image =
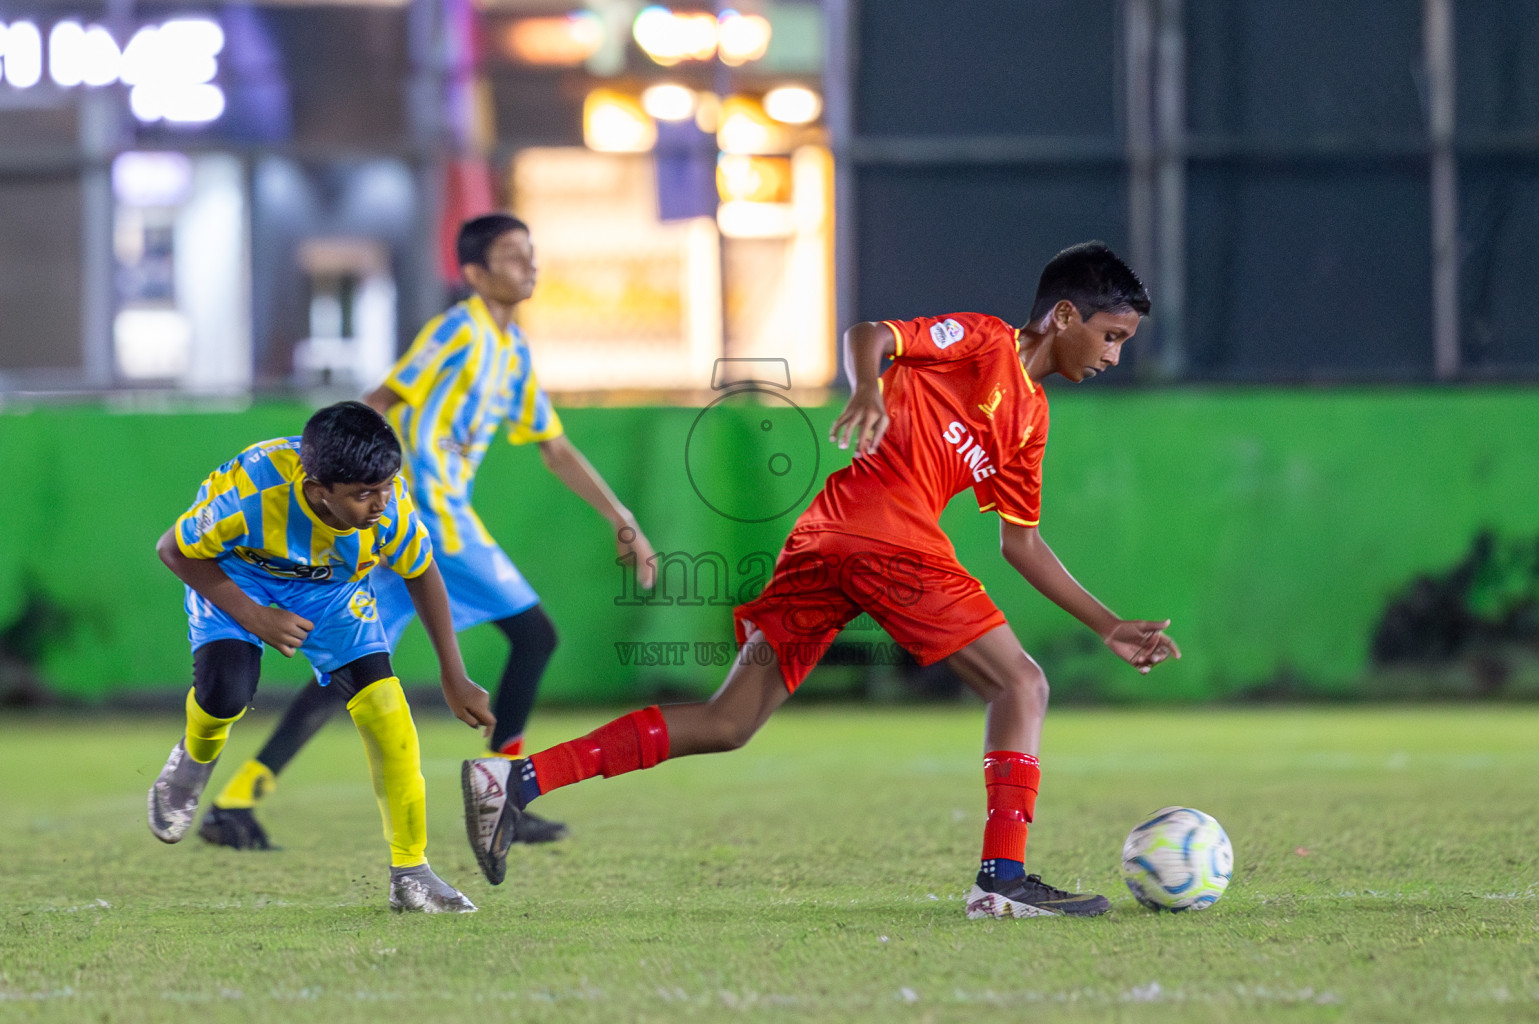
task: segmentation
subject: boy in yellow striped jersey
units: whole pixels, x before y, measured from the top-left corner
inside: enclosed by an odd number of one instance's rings
[[[402,440],[405,456],[404,475],[429,535],[449,594],[455,630],[490,622],[508,637],[511,649],[494,701],[497,723],[488,740],[492,754],[512,757],[522,754],[523,733],[541,677],[556,645],[556,633],[536,594],[488,532],[470,501],[478,465],[504,422],[510,443],[536,443],[546,467],[611,524],[620,556],[634,555],[641,585],[651,587],[653,551],[630,513],[564,433],[561,421],[533,373],[528,345],[512,320],[516,306],[532,294],[537,274],[528,226],[508,214],[493,214],[465,222],[456,241],[462,273],[475,294],[427,324],[384,382],[364,400],[386,415]],[[252,809],[273,788],[277,773],[338,707],[335,695],[313,684],[298,694],[265,747],[224,788],[198,828],[200,836],[212,843],[240,848],[267,848],[268,840]],[[393,647],[410,620],[413,608],[400,582],[385,574],[376,580],[380,616]],[[565,825],[525,814],[512,841],[542,843],[565,835]]]
[[[399,476],[401,445],[383,417],[361,402],[343,402],[315,413],[299,437],[282,437],[250,446],[208,476],[193,503],[156,545],[162,561],[184,582],[195,678],[186,700],[186,728],[148,794],[149,828],[164,843],[182,840],[231,728],[255,694],[264,644],[289,657],[302,650],[315,669],[318,684],[345,700],[365,747],[391,853],[390,906],[397,911],[470,912],[476,906],[433,873],[426,859],[425,793],[416,731],[389,657],[390,643],[377,610],[371,572],[379,566],[400,580],[423,620],[439,658],[444,696],[454,714],[472,727],[494,725],[487,694],[466,676],[431,541]]]

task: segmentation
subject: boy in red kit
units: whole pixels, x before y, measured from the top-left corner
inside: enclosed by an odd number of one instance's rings
[[[856,444],[853,464],[834,473],[794,527],[761,596],[734,611],[741,653],[720,689],[708,701],[646,708],[520,761],[489,757],[465,762],[462,773],[469,836],[478,860],[493,885],[502,881],[514,826],[522,809],[540,794],[597,775],[612,776],[685,755],[742,747],[799,685],[846,623],[864,610],[923,665],[946,661],[986,703],[984,771],[988,810],[980,870],[966,900],[967,917],[1094,916],[1110,909],[1106,897],[1060,890],[1025,872],[1024,853],[1041,775],[1037,757],[1048,684],[980,583],[961,566],[937,519],[953,495],[972,487],[981,511],[999,515],[1003,556],[1032,586],[1097,633],[1110,649],[1141,672],[1180,652],[1162,621],[1122,620],[1074,581],[1039,534],[1040,472],[1048,427],[1047,401],[1036,381],[1055,372],[1076,383],[1117,364],[1121,350],[1151,306],[1136,275],[1102,243],[1089,241],[1058,253],[1042,273],[1029,324],[1020,329],[979,313],[857,324],[847,332],[845,358],[854,393],[830,432],[841,448]]]

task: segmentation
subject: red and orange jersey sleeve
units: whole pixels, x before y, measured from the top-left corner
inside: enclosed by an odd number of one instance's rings
[[[972,358],[981,350],[998,340],[1002,333],[1014,341],[1014,329],[998,318],[978,313],[954,313],[938,317],[926,317],[904,321],[882,321],[893,331],[896,341],[895,359],[911,363],[952,362]]]
[[[1039,524],[1041,511],[1041,468],[1046,445],[1048,423],[1045,402],[1041,406],[1041,415],[1033,417],[1026,434],[1025,442],[1016,454],[993,476],[979,483],[974,489],[981,512],[995,512],[1003,519],[1016,525],[1034,527]]]

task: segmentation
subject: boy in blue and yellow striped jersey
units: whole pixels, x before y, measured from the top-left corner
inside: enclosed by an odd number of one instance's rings
[[[469,912],[475,905],[433,873],[426,860],[425,794],[416,730],[389,658],[390,642],[377,610],[372,571],[382,567],[399,581],[423,620],[439,658],[444,696],[454,714],[472,727],[494,725],[487,694],[465,674],[432,542],[399,476],[402,448],[379,412],[359,402],[342,402],[315,413],[299,437],[283,437],[251,445],[204,480],[195,500],[156,545],[162,561],[184,582],[195,678],[186,700],[186,728],[148,794],[149,829],[164,843],[183,839],[230,729],[255,694],[264,644],[290,657],[303,651],[322,686],[340,695],[362,736],[391,854],[390,906],[396,910]]]
[[[491,753],[510,757],[522,754],[523,733],[541,677],[556,645],[555,629],[539,604],[539,597],[488,532],[470,501],[475,473],[503,423],[510,443],[536,445],[547,468],[608,521],[616,536],[618,554],[633,557],[642,587],[652,586],[653,551],[628,510],[564,433],[562,423],[534,375],[528,344],[512,321],[515,307],[532,294],[537,274],[528,226],[508,214],[491,214],[467,221],[460,229],[456,247],[462,273],[475,294],[427,324],[384,382],[364,400],[386,415],[401,439],[406,457],[403,472],[429,534],[445,581],[457,631],[490,621],[510,640],[510,651],[494,700],[497,724],[488,739]],[[268,840],[252,809],[273,788],[277,774],[338,707],[334,694],[312,684],[297,695],[264,748],[224,787],[200,825],[198,834],[211,843],[239,848],[267,848]],[[402,585],[389,574],[377,574],[378,608],[392,647],[410,621],[413,607]],[[538,843],[561,837],[564,825],[526,814],[513,841]]]

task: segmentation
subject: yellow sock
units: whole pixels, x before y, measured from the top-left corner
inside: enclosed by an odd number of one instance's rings
[[[425,782],[421,773],[418,736],[399,679],[391,676],[371,684],[351,699],[347,706],[364,744],[376,796],[384,825],[384,835],[390,846],[392,867],[410,867],[426,863]]]
[[[187,722],[184,743],[188,753],[195,762],[207,764],[215,760],[223,749],[232,724],[245,714],[244,708],[233,717],[225,719],[215,718],[203,710],[196,701],[194,689],[189,689],[185,703],[186,717]]]
[[[249,809],[276,789],[276,777],[269,767],[252,758],[246,762],[224,788],[214,802],[214,806],[223,809]]]

